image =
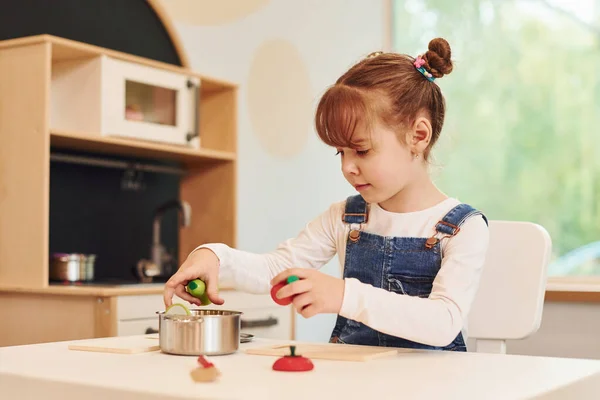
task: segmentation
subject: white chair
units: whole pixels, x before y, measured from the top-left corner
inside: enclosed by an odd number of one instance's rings
[[[541,322],[547,278],[547,270],[551,255],[552,242],[549,234],[542,226],[529,222],[489,221],[490,243],[478,291],[468,318],[468,336],[475,339],[477,352],[506,354],[506,340],[526,338],[538,330]]]

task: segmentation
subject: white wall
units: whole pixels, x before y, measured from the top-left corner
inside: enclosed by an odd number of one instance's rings
[[[313,112],[320,94],[352,64],[372,51],[380,50],[384,42],[384,0],[275,0],[271,1],[249,0],[227,1],[163,0],[162,4],[173,20],[195,71],[240,83],[239,124],[238,248],[255,252],[271,251],[280,242],[298,233],[308,221],[326,209],[332,202],[341,200],[355,191],[342,178],[336,152],[320,143],[312,125]],[[322,315],[308,320],[297,317],[297,338],[301,340],[327,341],[335,316]],[[337,258],[325,266],[325,271],[338,275]]]

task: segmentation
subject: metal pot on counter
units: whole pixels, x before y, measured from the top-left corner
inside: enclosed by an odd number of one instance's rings
[[[96,255],[92,254],[66,253],[54,253],[50,255],[49,266],[49,278],[53,281],[60,281],[79,282],[92,281],[94,278],[94,267]]]
[[[204,355],[224,355],[233,353],[238,350],[240,341],[240,329],[242,312],[236,311],[208,309],[190,309],[191,315],[183,314],[167,314],[163,311],[157,312],[159,316],[159,343],[161,351],[169,354],[195,356]]]

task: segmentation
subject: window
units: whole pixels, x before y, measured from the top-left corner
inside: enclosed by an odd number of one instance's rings
[[[548,273],[553,276],[600,275],[600,0],[506,0],[502,1],[470,0],[458,3],[441,0],[392,0],[392,46],[395,51],[416,55],[424,52],[430,39],[439,36],[446,38],[452,47],[455,70],[438,81],[447,100],[447,116],[442,135],[433,154],[435,178],[440,189],[481,209],[492,219],[524,220],[538,223],[548,229],[553,241],[553,259]]]

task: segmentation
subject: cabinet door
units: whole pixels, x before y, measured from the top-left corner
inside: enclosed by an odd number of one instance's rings
[[[248,309],[242,310],[243,314],[241,320],[241,332],[251,334],[257,337],[263,338],[288,340],[293,339],[291,319],[291,311],[289,307],[275,307],[266,309]]]
[[[118,296],[116,304],[117,312],[117,321],[123,321],[144,319],[155,318],[158,322],[158,317],[157,312],[164,311],[165,308],[162,294],[151,294],[149,295],[130,295]],[[181,303],[190,306],[188,303],[177,296],[174,296],[172,301],[175,303]]]
[[[117,336],[121,336],[140,335],[158,333],[159,323],[157,318],[149,318],[151,319],[130,320],[118,321],[117,326]]]
[[[228,309],[242,312],[241,323],[241,332],[249,333],[259,337],[278,339],[293,339],[291,306],[280,306],[274,303],[269,295],[259,295],[249,294],[237,291],[227,290],[220,293],[226,303],[220,306],[214,305],[206,306],[212,309]],[[155,312],[164,310],[163,295],[156,295],[146,295],[118,296],[117,301],[117,315],[118,335],[127,335],[136,332],[135,334],[144,334],[148,327],[158,329],[158,317]],[[179,302],[189,306],[186,301],[174,296],[173,303]]]

